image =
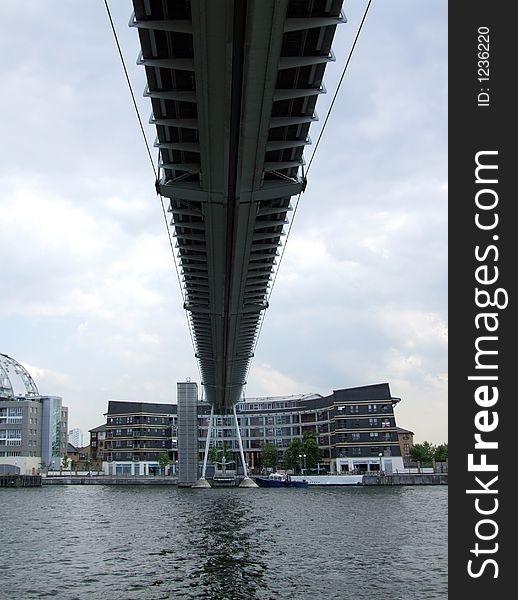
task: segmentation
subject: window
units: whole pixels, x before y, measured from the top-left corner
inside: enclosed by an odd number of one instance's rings
[[[377,412],[378,408],[378,405],[376,404],[369,404],[368,407],[368,411],[371,412]]]
[[[376,418],[369,418],[369,426],[378,426],[378,419]]]
[[[10,429],[8,430],[0,431],[0,444],[6,445],[10,445],[14,446],[17,445],[21,445],[21,430]]]
[[[370,437],[373,438],[378,438],[379,435],[378,432],[370,432]]]

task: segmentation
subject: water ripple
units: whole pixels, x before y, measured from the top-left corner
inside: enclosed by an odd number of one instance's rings
[[[167,600],[186,599],[231,600],[327,599],[346,600],[439,600],[447,597],[447,486],[371,488],[310,488],[306,490],[228,489],[194,490],[155,486],[51,486],[47,487],[2,490],[4,511],[2,534],[5,550],[0,567],[0,600],[31,600],[52,597],[58,600],[105,600],[113,596],[127,600]],[[26,576],[21,577],[20,565],[29,566]]]

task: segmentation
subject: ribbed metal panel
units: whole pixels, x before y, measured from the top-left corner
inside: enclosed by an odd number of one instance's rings
[[[171,224],[183,280],[184,293],[207,400],[214,405],[216,413],[224,412],[240,399],[252,359],[262,313],[267,307],[270,281],[276,267],[292,196],[300,193],[304,186],[302,174],[304,147],[309,144],[309,127],[317,118],[314,108],[319,95],[325,92],[322,81],[326,63],[334,59],[330,48],[336,25],[344,21],[339,0],[134,0],[134,14],[129,24],[137,28],[142,51],[138,61],[145,69],[148,84],[145,93],[152,105],[151,123],[156,126],[160,161],[159,193],[170,199]]]

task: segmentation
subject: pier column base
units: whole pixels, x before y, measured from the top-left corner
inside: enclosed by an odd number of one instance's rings
[[[239,483],[239,487],[250,488],[255,488],[259,487],[250,477],[246,477]]]
[[[211,486],[207,480],[203,477],[201,477],[190,487],[195,488],[211,488]]]

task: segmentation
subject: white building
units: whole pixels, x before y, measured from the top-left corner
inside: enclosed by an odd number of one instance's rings
[[[68,433],[68,442],[70,443],[77,448],[82,448],[84,447],[83,440],[83,432],[78,428],[72,428]]]
[[[46,396],[40,395],[33,379],[24,367],[8,355],[0,353],[0,473],[34,474],[49,468],[59,468],[62,457],[66,452],[66,432],[68,428],[68,408],[62,405],[62,398],[58,396]]]

